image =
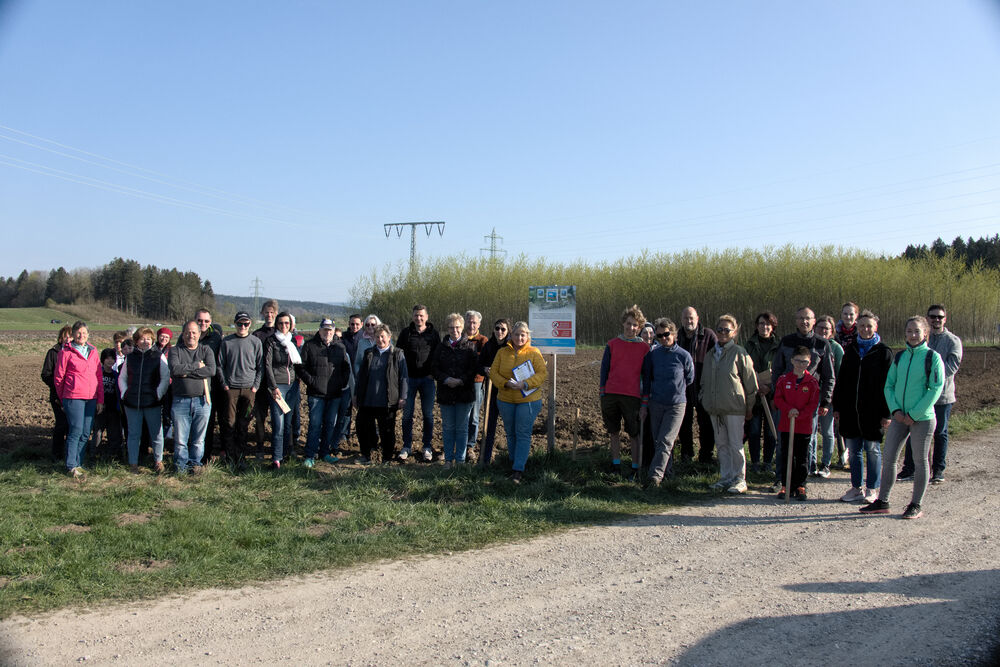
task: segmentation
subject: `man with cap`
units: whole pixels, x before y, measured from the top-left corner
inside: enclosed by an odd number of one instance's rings
[[[329,453],[336,444],[337,426],[342,401],[349,401],[352,366],[350,358],[343,343],[335,337],[333,319],[324,318],[316,335],[301,347],[301,365],[298,369],[299,379],[306,385],[309,419],[306,449],[304,463],[305,467],[313,467],[317,456],[330,464],[338,460]]]
[[[235,317],[236,332],[225,337],[219,347],[216,379],[222,387],[223,404],[220,408],[220,424],[223,446],[230,461],[241,468],[244,464],[249,426],[256,394],[261,384],[263,369],[263,347],[259,338],[250,334],[251,319],[248,313],[241,311]]]

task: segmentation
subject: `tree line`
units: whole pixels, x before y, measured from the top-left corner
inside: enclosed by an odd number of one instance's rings
[[[1000,269],[1000,234],[996,234],[992,237],[982,237],[976,240],[970,237],[966,240],[959,236],[954,239],[950,245],[946,243],[939,237],[929,246],[925,244],[917,245],[908,244],[902,256],[906,259],[918,259],[931,256],[944,257],[950,253],[956,258],[964,262],[967,268],[971,268],[981,261],[983,268]]]
[[[23,270],[17,277],[0,277],[0,307],[39,307],[49,304],[80,304],[99,302],[137,317],[168,320],[184,320],[199,307],[214,308],[214,294],[209,280],[203,281],[196,272],[182,272],[175,268],[161,269],[153,265],[141,266],[137,261],[115,258],[111,262],[95,269],[76,269],[70,272],[61,266],[48,272]]]

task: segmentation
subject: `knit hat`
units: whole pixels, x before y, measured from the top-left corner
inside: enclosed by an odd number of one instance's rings
[[[171,329],[165,326],[157,330],[157,337],[164,333],[168,335],[172,340],[173,334]]]

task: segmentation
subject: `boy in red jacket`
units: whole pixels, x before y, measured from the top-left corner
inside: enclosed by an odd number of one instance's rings
[[[820,387],[817,379],[806,370],[811,362],[811,353],[808,347],[800,346],[795,349],[791,361],[793,370],[779,377],[775,384],[774,404],[781,414],[779,432],[783,443],[787,443],[790,429],[790,418],[795,416],[795,431],[793,436],[791,486],[795,491],[795,499],[803,501],[807,499],[806,484],[808,473],[808,447],[812,431],[813,419],[820,403]],[[786,480],[787,456],[782,456],[778,462],[780,480]],[[778,497],[783,499],[788,491],[783,485]]]

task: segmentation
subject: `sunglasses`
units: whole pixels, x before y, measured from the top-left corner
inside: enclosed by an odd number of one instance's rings
[[[660,338],[665,339],[670,337],[674,334],[671,332],[666,332],[664,333],[660,333],[656,334],[656,338]]]
[[[506,327],[501,326],[497,326],[496,328],[495,326],[495,331],[506,331]]]
[[[242,322],[237,322],[236,325],[238,327],[248,327],[250,326],[250,322],[244,321],[240,321]]]
[[[725,334],[732,333],[734,330],[730,328],[720,327],[716,328],[716,333],[721,333]]]
[[[945,318],[945,315],[927,315],[928,319],[934,319],[936,320]]]
[[[208,319],[197,319],[196,322],[201,323],[206,323],[210,324],[212,320]]]

